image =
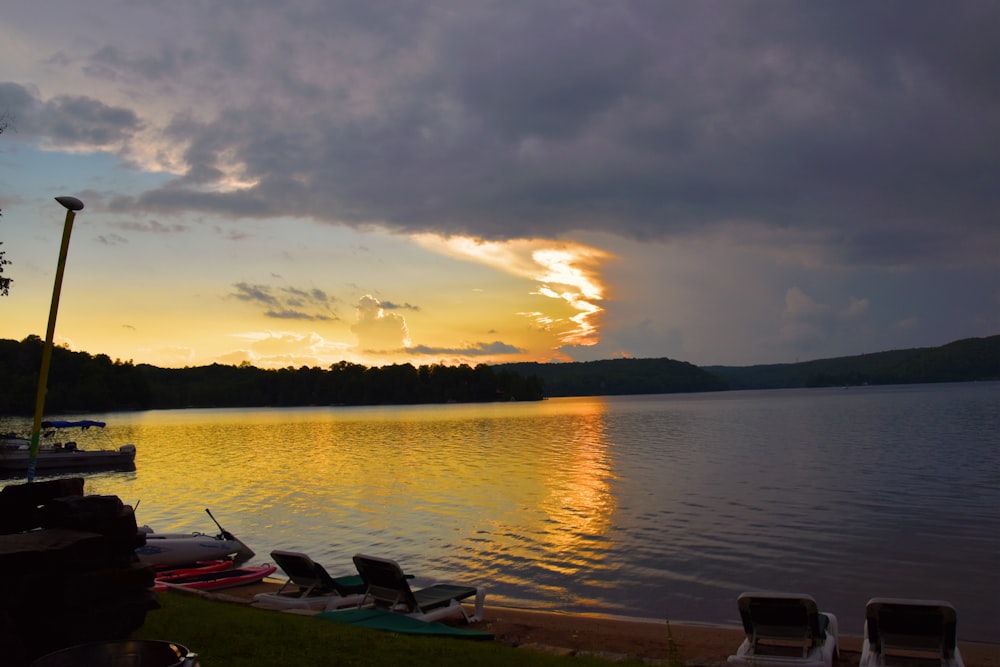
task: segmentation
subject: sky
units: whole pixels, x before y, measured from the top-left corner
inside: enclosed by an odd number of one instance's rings
[[[521,3],[468,0],[383,1],[36,0],[0,11],[0,240],[12,289],[0,302],[0,338],[45,337],[65,212],[53,197],[75,195],[86,205],[75,217],[59,304],[55,343],[76,350],[165,367],[247,363],[266,368],[326,366],[343,360],[364,365],[555,362],[667,357],[704,366],[781,363],[920,347],[1000,332],[1000,4],[977,1],[794,2],[539,0]]]

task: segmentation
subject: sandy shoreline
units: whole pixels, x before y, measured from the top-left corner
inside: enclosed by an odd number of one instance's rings
[[[581,614],[543,612],[501,607],[487,607],[485,620],[471,626],[495,633],[497,641],[517,646],[536,646],[568,653],[597,653],[618,656],[632,656],[666,661],[669,656],[675,655],[691,667],[723,665],[743,640],[742,628],[614,618]],[[965,667],[1000,667],[1000,644],[959,642]],[[836,667],[858,665],[862,641],[860,637],[841,636],[838,643],[840,654]]]
[[[535,610],[486,604],[484,620],[463,627],[494,633],[496,641],[517,647],[566,654],[596,654],[612,658],[635,657],[666,663],[672,655],[691,667],[712,667],[724,665],[728,656],[734,653],[743,639],[742,628],[735,626],[717,626]],[[966,667],[1000,667],[1000,645],[959,641],[959,646]],[[272,582],[236,588],[204,596],[225,601],[248,604],[256,593],[274,591],[278,585]],[[859,664],[862,638],[842,635],[839,639],[840,656],[834,667],[848,667]]]

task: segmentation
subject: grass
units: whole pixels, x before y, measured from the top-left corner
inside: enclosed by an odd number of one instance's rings
[[[518,649],[499,643],[435,637],[415,637],[354,627],[316,618],[256,609],[246,606],[175,594],[160,594],[161,608],[148,613],[143,627],[133,637],[137,639],[166,640],[181,644],[199,655],[200,663],[205,667],[305,667],[334,664],[347,667],[414,665],[497,667],[515,664],[527,667],[607,667],[611,662],[592,656],[561,656],[528,649]]]
[[[680,656],[680,648],[673,636],[671,628],[668,619],[667,624],[668,650],[667,663],[668,667],[685,667],[685,663]]]

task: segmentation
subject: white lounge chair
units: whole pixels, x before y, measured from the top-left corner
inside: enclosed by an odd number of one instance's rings
[[[948,602],[936,600],[918,600],[894,598],[873,598],[866,604],[866,619],[860,667],[883,667],[899,662],[918,660],[926,664],[936,660],[943,667],[964,667],[957,644],[957,616],[954,607]]]
[[[361,576],[353,575],[332,578],[323,566],[315,562],[305,553],[276,550],[270,554],[274,563],[284,571],[289,579],[275,592],[254,595],[254,606],[282,609],[331,610],[360,605],[364,599],[367,586]]]
[[[738,606],[745,634],[745,638],[735,654],[728,657],[728,662],[735,665],[763,667],[831,667],[838,652],[838,625],[836,617],[829,613],[819,612],[815,600],[808,595],[755,592],[748,592],[738,596]]]
[[[371,602],[377,608],[403,613],[420,620],[433,621],[452,616],[463,616],[468,623],[483,619],[485,592],[484,587],[440,583],[415,591],[411,590],[408,579],[397,562],[389,559],[357,554],[353,559],[358,571],[367,585],[366,602]],[[461,602],[475,595],[474,613],[470,615]]]

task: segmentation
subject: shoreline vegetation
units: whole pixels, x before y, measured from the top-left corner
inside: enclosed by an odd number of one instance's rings
[[[273,581],[216,593],[174,590],[159,594],[161,609],[148,612],[145,625],[136,633],[137,638],[171,640],[200,654],[203,663],[224,667],[228,665],[301,665],[324,664],[335,658],[343,665],[423,664],[424,659],[441,667],[473,663],[481,665],[602,665],[625,662],[667,665],[671,667],[722,667],[744,638],[741,627],[722,626],[534,610],[487,605],[483,621],[458,626],[495,634],[492,642],[406,636],[349,626],[248,606],[254,594],[277,587]],[[959,644],[966,667],[997,667],[1000,663],[1000,643],[962,642],[959,620]],[[833,667],[856,667],[860,658],[861,638],[840,636],[840,655]]]
[[[330,405],[403,405],[542,400],[547,397],[679,393],[737,390],[981,381],[1000,380],[1000,335],[996,336],[956,341],[939,347],[901,350],[803,362],[739,367],[715,366],[700,367],[671,359],[617,359],[589,362],[480,364],[475,367],[399,364],[373,368],[342,361],[325,369],[316,367],[262,369],[246,364],[235,366],[219,365],[168,369],[55,347],[47,387],[47,409],[50,414],[161,409],[249,407],[288,407]],[[33,413],[43,342],[37,335],[19,341],[0,339],[0,415],[29,415]]]

